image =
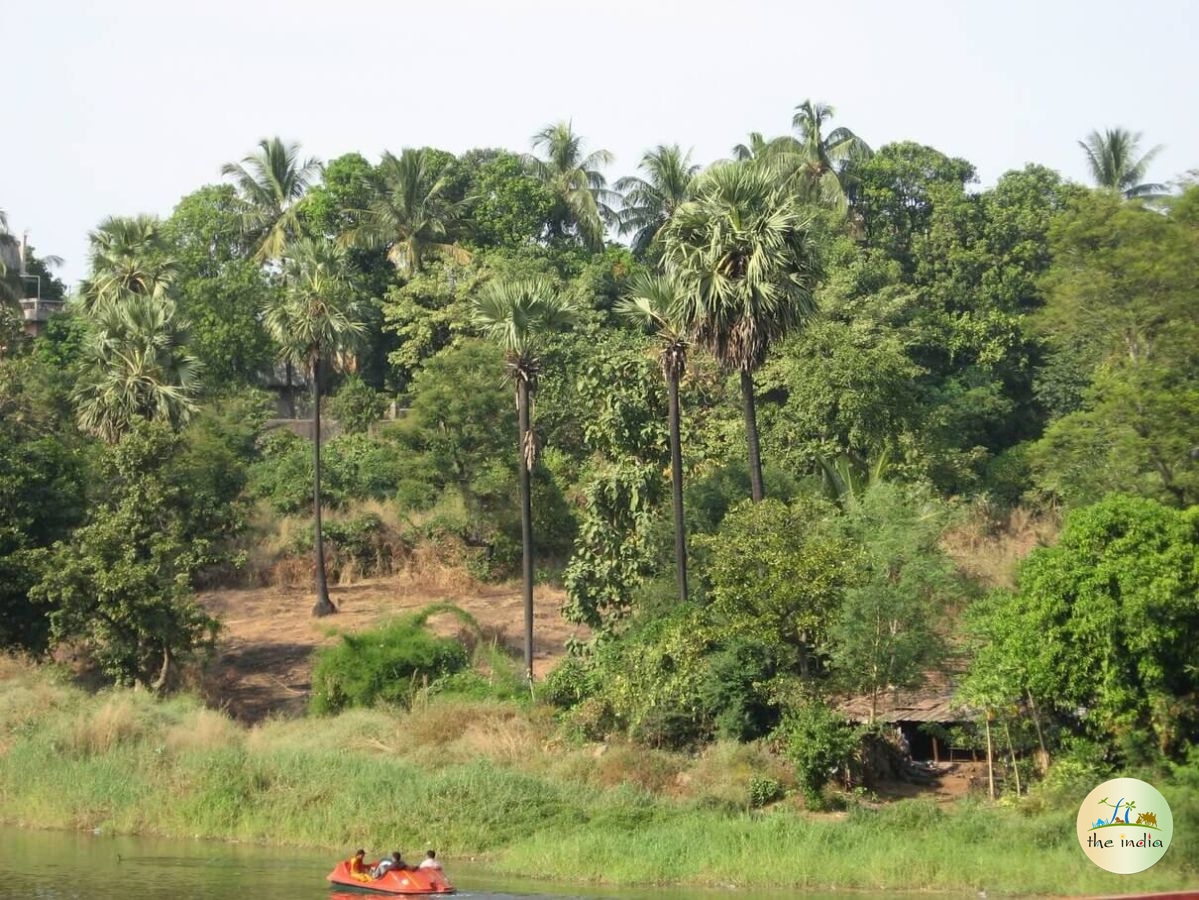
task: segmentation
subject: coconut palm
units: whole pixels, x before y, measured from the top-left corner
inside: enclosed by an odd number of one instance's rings
[[[398,268],[418,273],[422,271],[424,255],[430,250],[440,251],[463,263],[469,261],[469,254],[449,238],[458,213],[457,205],[446,198],[447,180],[435,172],[431,155],[426,150],[406,148],[398,158],[389,152],[384,154],[379,166],[372,201],[362,215],[362,226],[346,234],[346,240],[354,245],[373,249],[387,248],[388,259]]]
[[[258,151],[245,156],[240,164],[228,163],[221,167],[221,174],[231,176],[245,207],[243,214],[243,230],[256,248],[256,257],[261,263],[280,261],[287,243],[299,233],[298,211],[300,202],[306,193],[313,179],[320,171],[320,162],[314,158],[300,159],[299,143],[285,144],[278,136],[258,142]]]
[[[1133,133],[1121,127],[1102,132],[1092,131],[1084,141],[1079,141],[1079,146],[1084,150],[1092,177],[1098,186],[1120,191],[1127,198],[1153,199],[1167,193],[1167,186],[1156,183],[1142,183],[1150,164],[1164,147],[1157,145],[1141,155],[1140,148],[1141,133]]]
[[[128,293],[118,302],[105,302],[94,307],[89,315],[89,328],[82,352],[82,374],[74,391],[79,427],[111,444],[117,442],[137,419],[164,421],[180,428],[196,409],[194,401],[201,364],[185,348],[187,324],[178,316],[174,301],[146,294]]]
[[[606,180],[597,168],[612,163],[612,155],[604,149],[584,155],[585,140],[573,131],[571,122],[560,122],[540,130],[532,139],[533,149],[542,151],[546,159],[526,154],[525,159],[535,176],[552,191],[559,204],[555,227],[560,234],[572,226],[590,248],[597,251],[603,249],[606,223],[617,221],[612,205],[618,198],[607,186]]]
[[[691,323],[696,342],[710,349],[725,369],[740,374],[753,500],[760,501],[764,496],[752,375],[765,360],[771,344],[813,312],[812,286],[815,276],[812,244],[808,231],[809,222],[791,196],[763,168],[745,163],[726,163],[711,168],[699,181],[696,199],[681,206],[663,232],[665,266],[682,284],[686,304],[685,319]]]
[[[668,146],[661,145],[643,155],[639,168],[647,177],[623,177],[614,184],[615,190],[623,195],[623,207],[618,216],[620,234],[633,233],[631,248],[635,254],[645,254],[659,231],[677,208],[690,197],[693,183],[701,167],[691,163],[690,152],[685,152],[676,144]]]
[[[162,230],[162,223],[155,216],[140,215],[132,217],[108,217],[89,236],[91,274],[80,287],[84,310],[91,310],[101,303],[118,302],[129,296],[146,296],[161,300],[166,298],[176,275],[177,268]]]
[[[323,365],[335,362],[365,331],[349,272],[346,249],[338,243],[302,238],[284,247],[285,288],[265,312],[265,328],[279,346],[279,355],[290,364],[304,367],[311,379],[313,402],[313,459],[314,467],[313,498],[315,529],[314,543],[317,599],[312,611],[318,617],[338,611],[329,598],[323,548],[321,489],[321,423],[320,382]]]
[[[618,314],[653,328],[660,344],[659,363],[668,387],[672,480],[672,494],[675,536],[676,576],[680,602],[685,603],[688,595],[686,541],[682,486],[679,385],[686,368],[686,357],[689,344],[688,334],[691,324],[687,319],[687,302],[681,283],[672,276],[642,272],[629,281],[625,297],[615,306]]]
[[[799,133],[800,164],[798,172],[801,189],[806,189],[807,196],[817,198],[828,205],[843,210],[847,208],[847,165],[865,160],[873,155],[872,149],[850,129],[843,127],[834,128],[826,137],[822,130],[835,114],[833,106],[808,99],[797,106],[793,119],[793,126]]]
[[[299,206],[321,166],[316,158],[300,159],[299,143],[286,144],[278,137],[260,140],[258,151],[244,157],[241,164],[227,163],[222,168],[222,174],[232,176],[244,208],[242,214],[242,230],[250,244],[255,247],[255,259],[267,266],[279,266],[285,245],[299,234]],[[285,364],[285,386],[290,418],[296,418],[293,364],[288,360]]]
[[[530,475],[536,459],[536,441],[530,425],[531,400],[536,390],[540,367],[539,355],[549,334],[573,322],[575,311],[569,301],[560,295],[553,283],[543,277],[490,281],[474,300],[474,320],[477,327],[501,346],[505,354],[509,374],[515,382],[518,417],[518,455],[519,485],[522,519],[522,536],[526,678],[532,683],[533,635],[533,532]]]

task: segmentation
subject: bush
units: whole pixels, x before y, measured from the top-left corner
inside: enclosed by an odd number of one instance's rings
[[[360,376],[353,374],[346,380],[329,402],[330,414],[339,424],[345,434],[359,434],[367,432],[370,426],[381,418],[387,406],[387,400],[363,381]]]
[[[814,809],[823,807],[822,789],[837,770],[844,768],[856,749],[858,742],[857,733],[845,719],[820,702],[814,702],[791,711],[781,728],[785,743],[785,754],[795,767],[796,776],[808,807]]]
[[[784,794],[783,786],[778,780],[766,776],[754,775],[751,779],[749,787],[749,806],[755,809],[763,807],[782,798]]]
[[[431,681],[460,671],[466,667],[468,658],[465,648],[456,641],[436,637],[417,624],[417,616],[408,616],[397,620],[382,628],[353,635],[343,635],[341,645],[320,651],[314,670],[310,710],[316,714],[332,714],[351,707],[370,707],[381,702],[410,707],[418,682],[427,679]]]

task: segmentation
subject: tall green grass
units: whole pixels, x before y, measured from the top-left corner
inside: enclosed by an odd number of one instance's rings
[[[512,704],[433,699],[407,713],[355,710],[336,717],[272,722],[247,731],[186,697],[164,702],[137,691],[89,695],[51,679],[43,672],[0,661],[0,820],[29,826],[87,829],[324,847],[399,846],[412,852],[433,845],[448,858],[482,857],[495,872],[578,882],[827,889],[975,890],[981,886],[998,893],[1094,894],[1171,889],[1199,883],[1199,854],[1190,852],[1199,829],[1199,769],[1185,769],[1163,789],[1174,808],[1178,844],[1160,864],[1134,877],[1111,876],[1086,861],[1076,844],[1071,803],[1028,803],[1012,808],[965,801],[951,807],[917,800],[818,816],[805,813],[789,798],[764,811],[750,811],[750,786],[755,776],[775,778],[794,793],[795,783],[778,761],[759,747],[721,744],[696,757],[615,744],[605,748],[564,741],[546,711]]]

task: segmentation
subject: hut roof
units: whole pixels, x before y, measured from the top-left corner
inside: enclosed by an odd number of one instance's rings
[[[889,690],[880,694],[878,698],[875,720],[888,723],[901,722],[922,722],[945,723],[960,722],[970,718],[970,711],[963,705],[955,702],[956,679],[952,676],[939,673],[930,673],[921,687],[909,690]],[[853,721],[867,722],[870,717],[871,695],[860,695],[846,700],[836,708]]]

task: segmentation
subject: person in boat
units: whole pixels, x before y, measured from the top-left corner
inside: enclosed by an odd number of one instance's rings
[[[403,859],[400,851],[394,851],[389,858],[382,859],[372,872],[373,877],[378,878],[385,874],[389,870],[403,871],[411,868]]]
[[[370,881],[372,877],[371,871],[366,867],[364,859],[365,855],[365,849],[358,849],[353,856],[347,862],[348,871],[351,877],[359,881]]]
[[[431,849],[427,851],[425,859],[420,862],[419,869],[430,869],[438,871],[443,871],[442,864],[436,858],[436,854],[435,850]]]

